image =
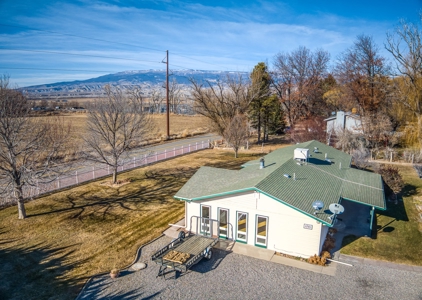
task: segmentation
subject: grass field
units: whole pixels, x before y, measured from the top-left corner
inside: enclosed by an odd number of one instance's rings
[[[387,211],[377,211],[376,225],[378,229],[376,239],[367,239],[361,238],[357,239],[353,236],[346,237],[343,241],[344,246],[341,250],[341,253],[405,264],[419,265],[422,266],[422,239],[421,224],[418,220],[418,213],[413,199],[417,197],[422,197],[422,181],[411,166],[400,166],[399,168],[405,183],[405,186],[402,193],[403,199],[396,204],[393,202],[387,202]]]
[[[17,207],[12,207],[0,210],[0,270],[4,275],[0,285],[0,299],[30,299],[35,297],[39,299],[73,299],[89,277],[100,272],[109,272],[113,267],[121,268],[131,263],[139,246],[158,236],[167,228],[169,223],[173,223],[184,217],[184,203],[171,198],[201,165],[229,168],[238,168],[242,163],[257,158],[261,154],[249,154],[241,153],[238,159],[233,159],[233,152],[210,150],[206,150],[119,175],[121,179],[130,178],[131,182],[118,188],[113,188],[102,184],[105,180],[92,183],[35,200],[26,204],[28,218],[24,220],[17,220]]]
[[[188,116],[190,115],[178,115],[170,114],[170,134],[175,136],[184,137],[200,133],[208,132],[210,128],[208,119],[199,115]],[[71,124],[71,136],[75,139],[79,139],[85,133],[87,117],[87,113],[64,113],[62,115],[66,124]],[[166,115],[164,114],[151,115],[154,122],[155,129],[147,139],[160,139],[165,138],[167,130]],[[41,115],[39,118],[47,118]]]

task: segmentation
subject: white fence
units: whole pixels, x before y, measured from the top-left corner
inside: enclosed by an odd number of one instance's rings
[[[49,183],[40,183],[36,186],[24,186],[23,194],[25,198],[32,198],[47,193],[80,184],[81,183],[111,175],[112,171],[110,167],[102,165],[103,166],[92,167],[92,170],[76,171],[72,174],[69,174],[65,176],[59,177],[56,180]],[[163,150],[155,151],[124,161],[118,168],[118,172],[126,171],[171,158],[186,154],[192,152],[209,148],[210,144],[210,140],[205,140],[192,144],[188,144],[177,147],[169,148]],[[12,199],[3,198],[0,205],[12,202]]]

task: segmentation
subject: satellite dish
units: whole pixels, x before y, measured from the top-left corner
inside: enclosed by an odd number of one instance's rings
[[[313,202],[312,205],[312,206],[315,210],[314,214],[316,214],[318,210],[319,211],[324,207],[324,203],[321,200],[317,200]]]
[[[341,204],[333,203],[329,205],[329,209],[334,215],[341,214],[344,212],[344,208]]]
[[[333,203],[329,205],[329,210],[334,214],[328,217],[331,221],[332,220],[334,219],[336,215],[342,214],[344,212],[344,208],[341,204]]]

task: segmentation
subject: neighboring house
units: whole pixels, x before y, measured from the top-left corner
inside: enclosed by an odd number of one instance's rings
[[[197,227],[202,231],[213,231],[214,235],[244,243],[296,256],[307,257],[320,253],[329,228],[334,226],[336,220],[328,210],[330,204],[352,201],[368,207],[367,211],[370,222],[366,225],[371,231],[375,208],[385,210],[385,200],[381,175],[351,168],[351,156],[317,141],[310,141],[273,151],[263,157],[264,162],[257,160],[246,163],[241,170],[231,170],[208,167],[201,167],[177,193],[174,198],[185,201],[185,217],[187,229],[195,232]],[[316,211],[312,205],[315,200],[321,200],[324,205],[320,211]],[[220,222],[214,222],[196,217],[208,218]]]
[[[324,120],[326,123],[327,140],[327,144],[332,144],[332,140],[336,138],[336,135],[343,131],[343,130],[347,130],[354,134],[358,134],[362,133],[362,128],[361,117],[354,112],[355,111],[349,112],[338,111],[328,118]]]

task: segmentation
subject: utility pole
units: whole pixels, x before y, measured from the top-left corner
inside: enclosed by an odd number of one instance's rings
[[[166,111],[167,129],[167,139],[170,139],[170,126],[169,121],[170,123],[169,112],[169,52],[167,49],[166,54],[167,58],[166,59]]]

